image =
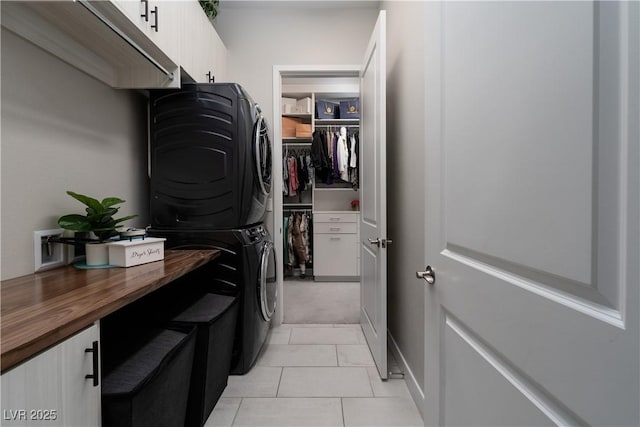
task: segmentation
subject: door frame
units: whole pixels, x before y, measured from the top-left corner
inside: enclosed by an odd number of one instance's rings
[[[272,319],[273,324],[277,326],[283,323],[284,311],[284,267],[282,263],[283,243],[283,232],[282,228],[283,214],[282,205],[283,201],[282,160],[282,134],[281,113],[282,79],[286,77],[359,77],[360,65],[273,65],[273,119],[271,128],[273,133],[273,171],[271,200],[267,205],[272,205],[273,219],[272,225],[274,245],[276,255],[277,289],[277,300],[276,311]]]

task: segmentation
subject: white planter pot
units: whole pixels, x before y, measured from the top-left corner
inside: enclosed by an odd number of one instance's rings
[[[87,266],[96,266],[109,264],[109,254],[108,247],[106,243],[85,243],[86,261]]]

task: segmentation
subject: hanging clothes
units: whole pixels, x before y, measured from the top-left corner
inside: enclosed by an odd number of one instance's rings
[[[289,157],[287,160],[288,165],[289,177],[289,196],[295,196],[297,191],[299,187],[299,184],[297,176],[297,163],[295,157]]]
[[[282,165],[283,165],[282,169],[283,179],[283,195],[288,197],[289,193],[289,176],[287,159],[287,155],[286,154],[284,155]]]
[[[308,260],[308,254],[307,241],[305,234],[307,225],[306,222],[306,216],[297,212],[294,217],[294,224],[292,229],[294,250],[297,257],[297,261],[300,269],[300,277],[304,278],[306,274],[306,263]]]
[[[339,134],[337,133],[332,133],[333,143],[333,152],[332,156],[333,160],[333,176],[337,178],[341,177],[340,176],[340,172],[338,162],[338,150],[339,152],[338,146]]]
[[[326,182],[330,173],[330,166],[331,164],[329,159],[327,141],[326,136],[326,132],[314,130],[311,151],[311,162],[312,162],[314,171],[318,181],[322,182]]]
[[[358,188],[359,184],[359,172],[358,167],[359,147],[358,140],[359,136],[358,132],[356,132],[350,136],[350,144],[349,167],[349,181],[354,188]]]
[[[305,278],[307,269],[307,265],[311,265],[311,253],[312,243],[310,239],[311,221],[310,215],[305,212],[293,211],[287,216],[285,216],[284,228],[285,232],[283,237],[284,243],[283,251],[285,252],[285,266],[290,275],[295,267],[299,268],[301,278]]]
[[[337,157],[337,167],[340,179],[344,181],[349,182],[349,148],[347,144],[347,132],[345,127],[342,127],[340,130],[336,145]]]

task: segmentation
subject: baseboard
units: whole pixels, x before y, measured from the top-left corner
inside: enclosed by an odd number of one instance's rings
[[[391,333],[388,330],[388,347],[400,368],[404,373],[404,379],[414,402],[424,420],[424,410],[425,398],[424,393],[414,375]]]

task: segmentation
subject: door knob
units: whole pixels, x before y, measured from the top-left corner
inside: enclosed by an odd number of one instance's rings
[[[416,272],[416,274],[417,278],[421,278],[431,285],[435,284],[435,273],[431,266],[427,265],[429,266],[426,266],[425,271],[420,271]]]
[[[379,247],[380,247],[381,243],[381,240],[377,238],[375,239],[371,239],[369,238],[368,240],[371,245],[375,245]]]

